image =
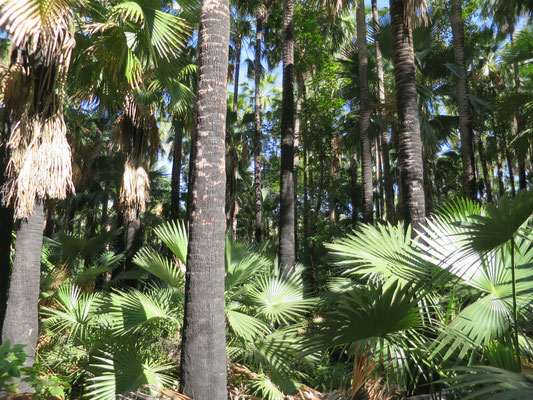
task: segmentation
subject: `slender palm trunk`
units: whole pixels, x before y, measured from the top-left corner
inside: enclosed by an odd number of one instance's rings
[[[261,55],[263,20],[259,15],[256,20],[256,32],[255,55],[254,67],[255,71],[255,88],[254,111],[254,180],[255,202],[255,238],[258,243],[262,241],[262,217],[261,162],[262,138],[262,121],[261,117],[262,105],[260,90],[261,76]]]
[[[368,63],[366,33],[365,8],[363,0],[358,0],[356,13],[357,23],[357,32],[358,54],[360,89],[360,119],[359,123],[360,127],[361,155],[362,180],[363,188],[363,218],[364,222],[373,223],[373,198],[372,175],[372,160],[371,145],[369,136],[370,118],[370,96],[368,82]]]
[[[183,131],[176,121],[174,124],[174,131],[175,135],[173,147],[172,173],[171,180],[171,207],[170,214],[173,221],[179,219],[180,207],[180,188],[182,147],[183,135]]]
[[[298,194],[298,183],[299,163],[300,141],[300,133],[301,119],[302,103],[305,97],[306,90],[305,85],[305,79],[303,73],[299,72],[296,77],[298,88],[296,103],[296,109],[294,129],[294,161],[293,165],[294,171],[293,175],[295,211],[294,221],[295,249],[295,253],[298,253],[298,220],[299,216],[298,211],[298,200],[297,202]]]
[[[233,112],[237,113],[238,105],[239,80],[240,68],[240,66],[242,46],[241,40],[237,40],[239,41],[236,41],[236,60],[234,80],[234,85],[233,108]]]
[[[505,188],[503,178],[503,171],[501,158],[500,154],[498,154],[497,159],[497,171],[498,177],[499,191],[499,195],[500,197],[504,195],[505,193]]]
[[[6,314],[2,330],[2,342],[8,340],[13,344],[25,344],[24,352],[29,356],[26,360],[24,365],[29,366],[33,365],[38,334],[38,303],[40,283],[40,265],[44,223],[44,207],[42,202],[38,201],[35,205],[33,214],[26,220],[21,221],[15,244],[15,254],[10,282]],[[18,389],[24,392],[34,392],[29,383],[21,382]]]
[[[386,220],[390,222],[394,222],[394,192],[390,169],[389,150],[389,144],[388,131],[384,129],[381,139],[381,157],[383,169],[383,189],[382,191],[385,197],[385,208],[386,212],[381,214],[386,214]],[[376,66],[378,78],[378,98],[381,106],[383,106],[385,102],[385,91],[382,55],[380,48],[377,42],[375,43],[376,59]],[[372,12],[374,29],[378,29],[379,23],[378,19],[379,17],[377,4],[377,0],[372,0]]]
[[[393,55],[399,125],[398,130],[398,153],[401,183],[403,187],[402,196],[404,217],[406,222],[416,228],[423,224],[425,219],[424,177],[422,155],[422,148],[416,89],[414,53],[411,28],[404,13],[404,0],[390,0],[391,20],[393,43]]]
[[[483,143],[481,135],[478,136],[477,145],[478,151],[482,168],[484,181],[484,185],[486,189],[487,199],[488,203],[493,201],[492,192],[492,187],[491,178],[489,172],[487,160],[485,155]]]
[[[189,228],[189,241],[187,263],[183,336],[181,359],[181,384],[185,394],[196,399],[209,400],[227,400],[224,295],[225,263],[224,259],[225,237],[225,131],[226,107],[226,86],[230,22],[229,0],[202,0],[198,41],[198,56],[199,70],[196,133],[194,167],[192,180]]]
[[[459,112],[459,125],[461,140],[461,151],[463,167],[463,183],[465,196],[473,200],[477,199],[477,187],[476,182],[472,124],[472,117],[471,106],[469,96],[469,88],[467,78],[467,73],[465,56],[464,33],[464,25],[462,17],[462,0],[451,0],[451,21],[453,36],[453,44],[455,63],[459,66],[458,81],[458,91],[457,95]]]
[[[295,248],[294,221],[295,215],[294,192],[294,179],[293,175],[294,169],[294,8],[295,4],[294,0],[283,0],[283,84],[281,130],[281,160],[280,183],[280,216],[279,239],[280,244],[279,257],[281,268],[288,273],[294,271],[295,259]]]
[[[352,211],[351,220],[354,227],[358,220],[359,210],[357,198],[357,178],[358,166],[357,147],[355,144],[352,152],[350,160],[351,182],[351,186],[350,193],[351,197]]]
[[[513,166],[513,158],[509,148],[508,143],[504,143],[505,149],[505,153],[507,164],[509,176],[509,180],[511,188],[511,193],[513,197],[516,195],[516,191],[515,184]]]

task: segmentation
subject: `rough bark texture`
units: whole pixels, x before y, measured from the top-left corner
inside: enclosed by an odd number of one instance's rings
[[[172,220],[176,220],[179,219],[180,207],[180,200],[181,168],[183,133],[182,129],[177,121],[174,121],[174,135],[172,167],[171,186],[171,206],[170,215]]]
[[[355,144],[354,147],[350,161],[351,183],[351,187],[350,191],[352,208],[352,214],[351,216],[352,224],[354,227],[358,220],[358,216],[359,210],[357,199],[357,180],[358,164],[357,151],[357,147]]]
[[[282,105],[281,134],[281,160],[280,183],[280,217],[279,240],[280,244],[279,257],[281,268],[286,272],[293,272],[295,263],[295,252],[294,219],[295,212],[294,193],[294,179],[293,175],[294,167],[294,64],[294,0],[283,0],[283,82]]]
[[[361,155],[362,180],[363,190],[363,221],[369,223],[373,223],[373,202],[372,167],[372,158],[371,145],[369,136],[370,118],[370,96],[368,82],[368,65],[365,16],[365,8],[363,0],[358,0],[358,4],[356,12],[357,24],[357,33],[360,95],[360,119],[359,123],[360,127]]]
[[[501,157],[499,153],[498,152],[497,161],[497,170],[499,189],[499,195],[500,197],[504,195],[505,193],[505,188],[503,178],[503,171]]]
[[[33,366],[38,334],[38,303],[40,284],[40,265],[44,223],[44,205],[38,201],[35,205],[33,214],[26,220],[21,221],[15,244],[15,253],[9,289],[8,300],[2,332],[2,342],[8,340],[13,344],[25,344],[24,352],[29,356],[26,360],[24,366]],[[33,392],[32,386],[22,381],[19,386],[20,392]]]
[[[225,268],[224,259],[225,237],[225,144],[226,90],[230,21],[229,0],[202,0],[201,7],[198,46],[199,72],[195,153],[191,192],[191,208],[189,224],[189,242],[187,262],[183,340],[181,356],[181,383],[184,394],[198,400],[227,400],[224,295],[224,282]]]
[[[453,44],[455,63],[459,66],[457,95],[459,114],[459,126],[461,141],[461,152],[463,167],[463,183],[465,196],[473,200],[477,199],[477,187],[476,182],[472,124],[472,114],[469,96],[469,90],[465,57],[464,30],[464,25],[462,17],[462,0],[451,0],[451,21],[453,37]]]
[[[406,223],[411,223],[415,229],[424,224],[425,214],[424,180],[422,154],[422,148],[415,77],[415,66],[411,27],[407,24],[404,12],[404,2],[400,0],[390,0],[391,20],[393,43],[393,51],[394,71],[398,112],[398,154],[402,189],[403,212]]]
[[[262,184],[261,177],[261,161],[262,139],[262,118],[261,120],[262,105],[260,89],[261,77],[261,55],[263,20],[259,15],[256,20],[256,32],[255,55],[254,65],[255,73],[254,122],[254,181],[255,203],[255,238],[258,243],[262,241],[262,193],[261,188]]]

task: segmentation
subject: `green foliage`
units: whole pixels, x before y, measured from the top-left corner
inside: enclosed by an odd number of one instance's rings
[[[0,347],[0,390],[4,390],[10,392],[14,392],[17,385],[13,383],[13,378],[19,378],[21,375],[21,370],[27,357],[23,350],[24,346],[25,345],[17,344],[11,347],[11,343],[7,339]]]

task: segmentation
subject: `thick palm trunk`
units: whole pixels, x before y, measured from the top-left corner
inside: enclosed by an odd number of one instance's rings
[[[370,98],[368,82],[368,64],[366,34],[365,9],[364,0],[358,0],[356,13],[357,23],[357,33],[360,95],[360,119],[359,123],[360,127],[361,155],[362,180],[363,190],[363,221],[369,223],[373,223],[373,198],[372,175],[372,160],[371,145],[369,136],[370,118]]]
[[[465,196],[473,200],[477,199],[477,190],[475,170],[475,166],[472,125],[472,116],[467,77],[467,73],[465,57],[464,32],[464,24],[462,18],[462,0],[451,0],[451,21],[453,37],[453,45],[455,61],[459,68],[458,77],[458,90],[457,95],[459,114],[459,126],[461,141],[461,151],[463,167],[463,183]]]
[[[224,295],[225,263],[224,259],[225,237],[225,145],[226,87],[230,22],[229,0],[202,0],[198,44],[199,53],[198,57],[199,69],[196,138],[195,143],[196,147],[192,180],[189,228],[189,241],[187,263],[183,336],[181,359],[181,384],[185,394],[196,399],[209,400],[227,400]]]
[[[259,15],[256,20],[256,32],[255,55],[254,67],[255,71],[255,88],[254,111],[254,180],[255,202],[255,238],[258,243],[262,241],[262,217],[261,162],[262,138],[262,122],[261,118],[262,104],[260,92],[261,75],[261,55],[263,20]]]
[[[295,242],[294,227],[295,213],[294,190],[294,68],[294,0],[283,0],[283,82],[282,105],[281,134],[281,160],[280,183],[280,216],[279,239],[280,244],[279,257],[281,268],[286,272],[293,272],[295,263]]]
[[[26,360],[24,365],[29,366],[33,365],[38,334],[38,303],[40,284],[40,266],[44,221],[44,208],[42,202],[36,202],[33,214],[26,220],[21,221],[17,234],[15,245],[15,254],[10,282],[7,307],[2,332],[2,342],[8,340],[13,344],[25,344],[24,352],[29,356]],[[29,384],[22,382],[18,388],[23,392],[32,392],[33,390]]]
[[[176,220],[179,219],[180,207],[180,188],[182,148],[183,134],[183,130],[175,120],[174,123],[174,132],[175,136],[173,146],[172,174],[171,179],[171,206],[170,215],[172,220]]]
[[[393,55],[399,125],[398,130],[398,154],[402,189],[403,212],[406,223],[411,223],[415,229],[424,224],[425,214],[424,179],[422,155],[422,148],[416,89],[414,52],[411,27],[407,24],[407,20],[404,14],[404,0],[390,0],[391,20],[393,43]]]

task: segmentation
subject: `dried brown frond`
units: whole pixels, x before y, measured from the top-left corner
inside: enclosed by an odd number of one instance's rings
[[[122,184],[120,191],[119,204],[122,211],[126,219],[129,221],[136,219],[139,214],[145,211],[147,201],[149,200],[149,196],[150,184],[145,164],[144,166],[141,160],[127,156],[124,169]]]

